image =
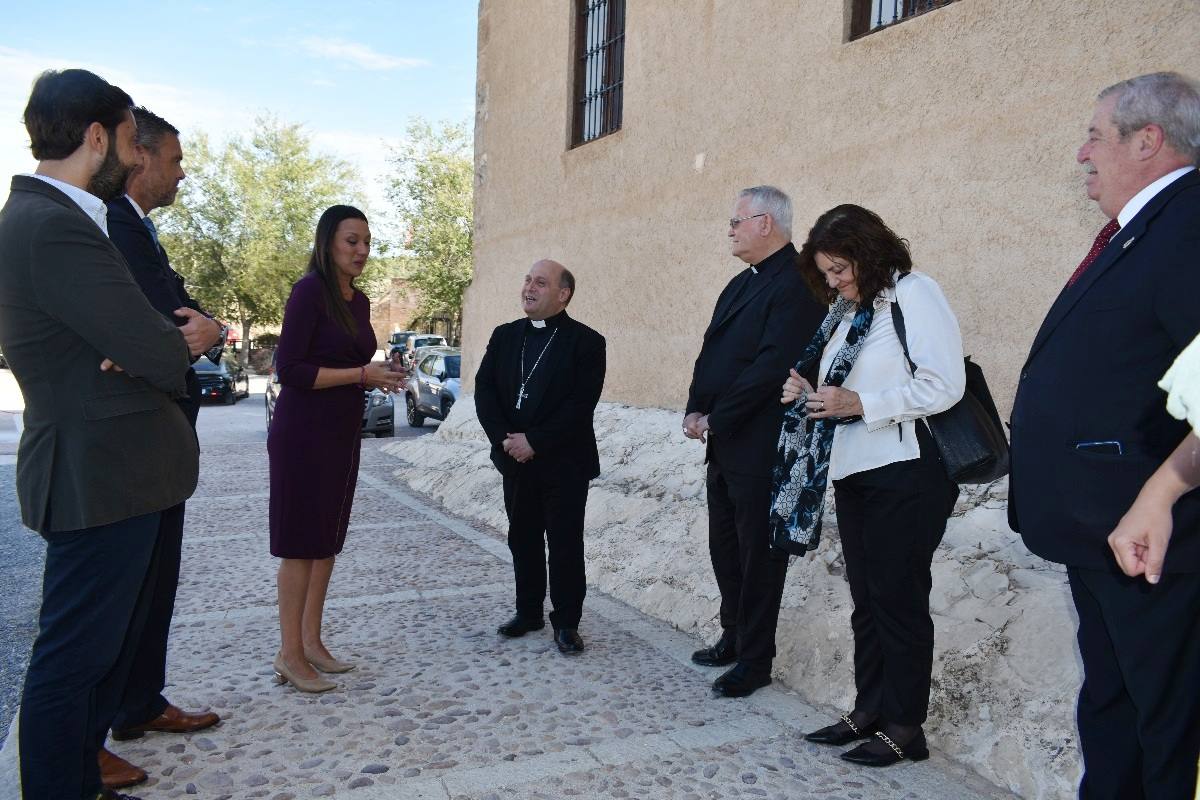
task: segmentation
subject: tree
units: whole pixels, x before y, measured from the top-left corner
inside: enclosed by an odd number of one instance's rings
[[[243,341],[249,342],[251,325],[279,323],[292,284],[303,274],[310,253],[317,219],[324,209],[337,202],[355,202],[356,173],[343,161],[312,153],[310,141],[299,125],[283,125],[270,118],[259,118],[248,139],[232,138],[217,153],[202,132],[184,145],[188,177],[175,204],[165,210],[160,225],[175,268],[187,279],[190,293],[211,313],[241,325]],[[243,363],[249,354],[242,350]]]
[[[465,125],[443,124],[439,131],[424,120],[416,119],[409,124],[407,141],[393,151],[392,162],[397,172],[388,185],[388,196],[395,204],[409,235],[405,246],[412,256],[402,275],[420,294],[420,314],[429,319],[445,318],[449,324],[449,339],[459,341],[461,331],[463,295],[472,278],[473,194],[473,166],[471,145]]]

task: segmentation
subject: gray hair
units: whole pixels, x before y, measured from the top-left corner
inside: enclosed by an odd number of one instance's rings
[[[574,275],[567,269],[563,266],[559,281],[559,288],[567,288],[570,292],[566,302],[567,306],[575,293],[576,280]]]
[[[1098,97],[1099,101],[1116,94],[1117,98],[1112,115],[1112,121],[1122,138],[1150,124],[1155,124],[1163,130],[1165,141],[1193,164],[1200,163],[1200,86],[1193,80],[1176,72],[1159,72],[1140,76],[1117,83],[1103,90]]]
[[[751,209],[756,213],[766,213],[770,215],[776,227],[786,236],[790,238],[792,230],[792,202],[788,195],[776,187],[768,185],[764,185],[743,189],[739,194],[739,198],[751,198]]]

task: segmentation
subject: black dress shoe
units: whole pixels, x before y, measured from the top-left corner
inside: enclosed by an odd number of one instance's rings
[[[567,655],[576,655],[583,652],[584,648],[584,643],[582,639],[574,628],[555,629],[554,639],[560,653]]]
[[[530,632],[540,630],[545,627],[544,619],[533,619],[525,618],[519,615],[515,615],[512,619],[498,627],[497,632],[502,635],[513,638],[520,637]]]
[[[770,684],[772,680],[769,671],[755,670],[740,662],[715,680],[712,687],[714,692],[724,697],[735,698],[748,696],[758,689]]]
[[[929,752],[923,731],[918,730],[917,734],[907,743],[902,748],[881,731],[875,733],[873,738],[851,750],[841,754],[839,758],[852,763],[873,767],[883,767],[890,766],[904,760],[921,761],[929,758]]]
[[[842,716],[837,723],[820,729],[804,736],[805,740],[813,743],[840,746],[845,745],[851,742],[869,738],[880,729],[878,720],[867,726],[863,727],[856,726],[848,716]]]
[[[122,794],[107,788],[101,791],[96,800],[139,800],[139,799],[131,795]]]
[[[696,651],[691,655],[691,660],[698,665],[711,667],[728,665],[736,662],[736,634],[729,632],[725,632],[715,645]]]

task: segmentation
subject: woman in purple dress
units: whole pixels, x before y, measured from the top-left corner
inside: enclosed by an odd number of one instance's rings
[[[365,215],[354,207],[339,205],[326,209],[319,221],[307,273],[295,284],[285,310],[276,356],[276,368],[281,388],[268,436],[270,472],[270,547],[272,555],[282,559],[278,572],[278,599],[282,645],[274,663],[277,681],[307,692],[327,691],[336,685],[317,674],[346,672],[354,666],[333,658],[321,639],[323,607],[334,561],[344,544],[357,476],[365,388],[377,387],[386,392],[396,390],[399,377],[382,363],[370,364],[377,343],[370,322],[368,299],[354,287],[354,279],[361,274],[370,250],[370,232]]]

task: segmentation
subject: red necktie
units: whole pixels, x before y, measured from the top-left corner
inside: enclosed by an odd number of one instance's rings
[[[1068,280],[1066,286],[1071,287],[1095,261],[1099,255],[1107,246],[1116,232],[1121,228],[1116,219],[1112,219],[1101,229],[1088,253]]]

